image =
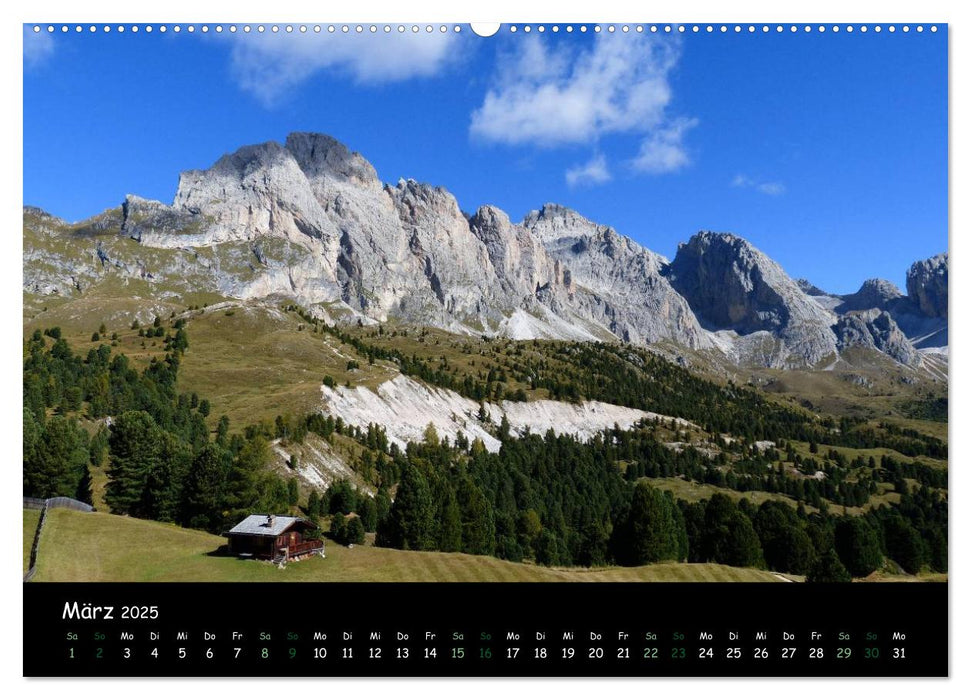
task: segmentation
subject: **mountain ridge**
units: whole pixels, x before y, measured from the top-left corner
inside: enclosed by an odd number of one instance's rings
[[[329,135],[295,132],[283,144],[273,141],[243,147],[218,159],[209,169],[183,171],[172,206],[128,194],[117,217],[112,211],[73,226],[25,206],[25,233],[47,231],[44,245],[53,246],[59,235],[84,229],[90,239],[53,263],[24,246],[24,290],[35,293],[79,293],[114,273],[180,294],[192,286],[237,299],[285,297],[320,308],[326,317],[370,323],[400,319],[467,333],[490,333],[522,338],[618,339],[640,345],[669,341],[693,350],[722,353],[738,364],[785,368],[830,363],[849,344],[866,344],[905,365],[919,365],[920,356],[907,337],[946,338],[947,253],[914,263],[908,273],[908,295],[859,293],[823,303],[808,283],[795,281],[771,258],[736,234],[702,231],[689,238],[672,261],[570,208],[549,202],[515,223],[500,208],[487,204],[466,215],[448,190],[408,179],[383,184],[372,164]],[[885,313],[863,321],[844,316],[870,308]]]

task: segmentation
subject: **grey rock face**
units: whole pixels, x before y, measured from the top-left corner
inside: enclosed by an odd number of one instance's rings
[[[686,298],[697,315],[711,329],[730,329],[744,336],[763,331],[770,333],[781,342],[772,363],[783,367],[801,363],[813,365],[836,354],[836,339],[830,327],[835,320],[835,316],[805,294],[780,266],[746,241],[732,234],[701,232],[679,247],[677,255],[666,271],[674,288]]]
[[[568,297],[576,292],[571,273],[562,264],[551,257],[538,239],[525,227],[511,223],[505,212],[493,206],[487,205],[479,208],[469,221],[470,231],[483,243],[504,292],[512,297],[526,301],[545,288],[555,290],[557,299],[567,303]]]
[[[842,301],[789,278],[777,264],[738,236],[702,232],[683,245],[673,263],[614,231],[562,206],[548,204],[516,223],[495,206],[484,206],[468,217],[447,190],[410,180],[385,185],[364,156],[323,134],[293,133],[285,141],[246,146],[219,159],[210,169],[183,172],[172,206],[129,195],[121,206],[79,224],[69,224],[30,206],[24,209],[24,290],[36,294],[78,294],[114,275],[135,294],[164,298],[202,291],[239,299],[287,298],[312,307],[330,319],[406,320],[461,332],[489,332],[520,338],[619,339],[639,344],[669,341],[692,348],[717,350],[739,363],[778,367],[813,365],[837,352],[836,315],[828,310]],[[946,314],[946,256],[915,264],[908,278],[908,289],[924,309]],[[924,344],[946,342],[946,320],[929,319],[897,291],[871,280],[855,295],[860,301],[904,305]],[[906,349],[880,319],[851,319],[839,326],[841,348],[856,343],[888,348],[906,363]],[[889,310],[902,328],[905,324],[895,307]]]
[[[928,259],[916,262],[908,270],[906,282],[908,294],[925,316],[936,318],[947,318],[948,308],[948,253],[943,253]]]
[[[840,350],[850,347],[861,347],[879,350],[904,365],[915,366],[920,363],[920,355],[895,322],[888,312],[874,308],[869,310],[852,312],[842,316],[834,326],[834,330],[838,338]]]
[[[330,136],[317,133],[295,132],[288,135],[284,147],[294,158],[301,169],[313,184],[322,184],[330,180],[339,180],[367,188],[381,189],[382,185],[374,168],[360,153],[350,151],[346,146]]]
[[[712,342],[698,322],[688,303],[671,285],[661,272],[667,259],[640,246],[630,239],[620,235],[612,228],[591,222],[572,210],[557,205],[549,204],[537,211],[529,212],[522,226],[541,242],[551,257],[563,265],[569,272],[569,284],[576,289],[577,304],[583,315],[603,325],[621,339],[635,343],[648,343],[668,338],[692,348],[712,348]]]
[[[873,278],[864,281],[859,290],[855,293],[843,296],[843,304],[839,306],[837,310],[842,313],[851,311],[871,309],[881,309],[886,310],[905,297],[902,293],[893,283],[886,280]]]
[[[396,210],[403,239],[407,243],[412,271],[408,274],[409,278],[417,276],[423,283],[400,296],[396,309],[402,316],[446,327],[456,324],[476,323],[485,325],[499,321],[498,307],[503,296],[498,290],[497,277],[485,246],[472,232],[454,197],[444,189],[407,180],[399,182],[396,188],[385,188]]]
[[[894,284],[885,280],[867,279],[856,293],[842,296],[833,309],[839,313],[876,309],[887,312],[902,332],[916,349],[947,346],[947,255],[943,254],[930,259],[914,263],[908,272],[907,281],[908,294],[904,295]]]
[[[829,296],[829,294],[815,285],[805,278],[798,278],[794,280],[801,291],[810,296]]]

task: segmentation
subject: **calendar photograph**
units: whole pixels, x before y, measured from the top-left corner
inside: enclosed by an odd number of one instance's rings
[[[915,599],[948,579],[948,25],[363,24],[169,24],[28,24],[23,27],[23,567],[25,590],[42,591],[51,584],[432,584],[446,597],[452,584],[597,584],[562,588],[564,596],[674,584],[731,597],[731,584],[764,584],[765,595],[803,595],[817,584],[875,591],[907,581]]]

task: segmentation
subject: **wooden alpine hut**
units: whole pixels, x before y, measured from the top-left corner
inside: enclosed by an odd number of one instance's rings
[[[309,532],[316,528],[312,522],[304,518],[269,514],[251,514],[223,535],[228,538],[228,546],[231,553],[240,556],[271,560],[275,562],[285,562],[301,556],[325,552],[323,540],[308,537]]]

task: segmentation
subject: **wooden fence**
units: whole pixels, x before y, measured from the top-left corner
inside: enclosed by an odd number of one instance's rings
[[[36,560],[41,535],[49,510],[55,508],[67,509],[84,512],[91,512],[95,509],[90,505],[74,499],[65,497],[56,497],[48,499],[43,499],[23,497],[23,505],[24,509],[41,510],[41,518],[35,531],[30,554],[29,567],[23,578],[24,583],[32,580],[36,572]]]

